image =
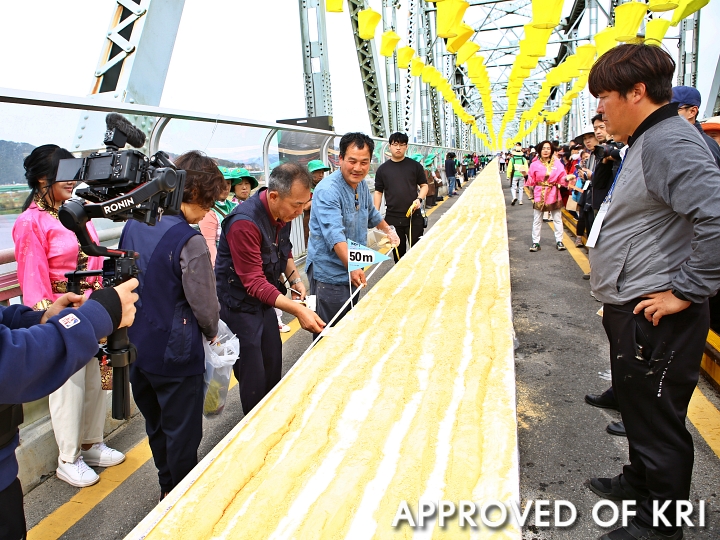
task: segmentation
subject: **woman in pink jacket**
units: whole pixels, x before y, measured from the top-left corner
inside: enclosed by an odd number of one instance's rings
[[[566,172],[562,162],[556,158],[556,148],[552,142],[547,140],[537,144],[538,159],[534,160],[529,168],[528,177],[525,186],[534,187],[533,200],[534,216],[533,223],[531,252],[539,251],[543,212],[551,211],[555,232],[556,247],[560,252],[566,249],[562,241],[563,235],[563,226],[561,216],[563,203],[559,187],[567,186]]]
[[[76,270],[101,270],[103,262],[101,257],[89,257],[80,251],[78,241],[74,234],[63,226],[58,219],[58,211],[62,203],[71,197],[75,182],[55,182],[59,160],[75,157],[69,152],[55,145],[44,145],[34,149],[24,161],[25,173],[31,192],[20,215],[13,226],[12,235],[14,241],[18,278],[25,304],[37,310],[43,310],[68,291],[65,273]],[[91,361],[48,397],[52,426],[59,449],[57,477],[76,487],[85,487],[98,482],[99,476],[87,465],[105,467],[119,464],[126,458],[123,454],[106,446],[103,441],[106,412],[106,392],[102,390],[100,369],[98,361]],[[80,286],[86,295],[101,286],[99,278],[92,276],[83,281]],[[91,222],[86,226],[94,241],[98,243],[98,236]]]

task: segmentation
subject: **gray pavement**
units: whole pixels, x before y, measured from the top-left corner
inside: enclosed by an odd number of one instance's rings
[[[516,369],[521,493],[523,500],[568,500],[577,507],[578,517],[575,526],[566,529],[526,527],[523,534],[524,540],[592,540],[611,530],[596,526],[591,515],[593,506],[599,499],[585,485],[589,477],[611,477],[620,473],[628,452],[626,439],[606,434],[607,423],[621,419],[618,412],[590,407],[583,401],[586,393],[601,393],[611,384],[600,376],[609,369],[609,347],[597,312],[601,305],[590,296],[589,282],[582,279],[583,272],[567,251],[557,252],[553,232],[547,224],[543,225],[540,252],[530,253],[533,206],[526,200],[523,206],[510,206],[509,184],[503,180],[503,187],[506,195],[514,324],[519,345],[516,351]],[[685,529],[685,539],[720,539],[720,508],[717,497],[720,461],[688,421],[695,442],[696,456],[691,499],[707,501],[707,528],[699,530]],[[717,394],[706,382],[700,381],[703,392],[717,406]]]
[[[160,494],[156,468],[150,459],[60,537],[65,540],[99,540],[124,538],[157,504]],[[25,496],[26,519],[29,530],[47,516],[66,503],[82,490],[70,486],[53,475]],[[203,419],[203,438],[199,451],[200,460],[244,417],[240,402],[238,388],[230,389],[224,411],[217,419]],[[143,416],[138,414],[123,427],[111,435],[106,442],[112,447],[124,452],[129,451],[146,437]],[[300,329],[283,344],[283,376],[312,343],[311,334]],[[429,217],[429,228],[460,198],[453,197],[444,201]],[[393,263],[389,261],[382,264],[369,282],[370,288],[391,269]],[[283,321],[288,322],[293,318],[285,315]],[[97,473],[101,473],[103,469],[96,468]]]
[[[508,208],[508,227],[514,320],[519,346],[516,353],[520,458],[520,484],[522,499],[570,500],[578,509],[576,526],[566,529],[536,528],[533,514],[523,532],[524,540],[592,540],[607,532],[593,523],[590,511],[598,499],[584,484],[590,476],[615,476],[628,456],[626,440],[605,433],[606,423],[619,419],[619,414],[587,406],[583,396],[589,392],[601,392],[610,384],[599,376],[609,368],[607,343],[597,311],[601,305],[590,296],[588,282],[582,279],[582,272],[568,253],[555,251],[551,228],[543,227],[540,253],[529,253],[532,210],[531,204],[511,207],[507,182],[503,182]],[[150,459],[65,533],[61,539],[122,539],[157,503],[159,492],[155,467]],[[702,530],[686,530],[685,539],[720,539],[720,507],[717,496],[720,461],[689,423],[696,442],[696,458],[692,498],[707,500],[707,527]],[[25,497],[28,526],[32,527],[80,491],[52,476]],[[225,411],[219,418],[204,421],[204,436],[200,449],[200,459],[243,418],[237,389],[232,388]],[[143,419],[139,414],[107,441],[113,446],[126,452],[145,438]],[[287,372],[310,344],[312,337],[301,329],[286,342],[283,349],[283,372]],[[430,227],[457,201],[453,198],[447,201],[430,216]],[[708,384],[701,381],[701,389],[716,406],[720,406],[718,395]],[[370,282],[371,287],[391,268],[392,263],[384,263]]]

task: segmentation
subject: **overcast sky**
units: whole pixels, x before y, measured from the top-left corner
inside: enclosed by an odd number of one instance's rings
[[[186,0],[162,99],[161,106],[268,121],[305,116],[298,0]],[[116,5],[115,0],[75,0],[69,3],[55,0],[25,0],[13,2],[4,1],[0,11],[0,86],[84,97],[89,92],[109,21]],[[327,13],[329,53],[335,123],[338,132],[353,130],[370,131],[356,55],[346,6],[343,14]],[[720,24],[720,0],[713,0],[702,12],[699,89],[706,101],[720,50],[716,34]],[[1,106],[0,138],[23,139],[7,135],[9,130],[21,130],[37,144],[47,131],[48,122],[28,122],[7,112],[7,106]],[[480,7],[467,10],[465,20],[471,24],[479,23]],[[400,36],[405,36],[406,1],[398,14]],[[74,116],[59,111],[50,120],[64,121]],[[380,12],[382,0],[371,0],[369,4]],[[673,53],[677,42],[666,41],[666,47]],[[677,35],[677,29],[670,28],[668,35]],[[566,0],[566,12],[573,2]],[[71,121],[71,133],[77,122]]]

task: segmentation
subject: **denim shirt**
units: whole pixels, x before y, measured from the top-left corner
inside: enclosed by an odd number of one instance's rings
[[[308,244],[307,267],[312,266],[314,280],[330,284],[348,284],[348,270],[333,250],[335,244],[352,240],[363,245],[367,245],[367,230],[381,223],[383,216],[375,209],[370,191],[365,180],[357,186],[358,206],[356,210],[355,190],[349,186],[338,169],[319,183],[313,193],[310,223],[310,240]]]

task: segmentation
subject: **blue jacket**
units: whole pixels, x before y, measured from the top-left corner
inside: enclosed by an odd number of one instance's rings
[[[125,225],[119,244],[120,248],[134,250],[140,254],[137,264],[140,270],[139,279],[137,310],[134,324],[128,329],[128,336],[137,349],[136,366],[151,374],[175,377],[191,376],[204,373],[204,353],[202,332],[183,289],[180,259],[182,249],[191,237],[200,233],[191,227],[183,216],[165,216],[153,227],[137,221],[130,221]]]
[[[348,284],[348,270],[334,251],[335,244],[345,242],[349,239],[363,245],[367,244],[368,228],[377,226],[384,218],[375,208],[367,183],[363,180],[357,187],[357,197],[354,189],[349,186],[338,169],[318,184],[313,193],[313,202],[310,220],[310,237],[306,262],[307,269],[312,266],[314,279],[327,284]]]
[[[71,376],[90,361],[98,349],[98,341],[112,332],[113,326],[110,316],[102,306],[93,300],[88,300],[79,309],[66,309],[43,325],[38,325],[44,312],[34,311],[25,306],[17,305],[5,308],[0,307],[0,403],[10,404],[29,402],[48,395],[59,388]],[[0,491],[8,487],[17,476],[18,468],[15,451],[20,438],[17,434],[11,443],[0,450]],[[80,322],[65,320],[65,326],[59,321],[68,315],[74,315]]]

